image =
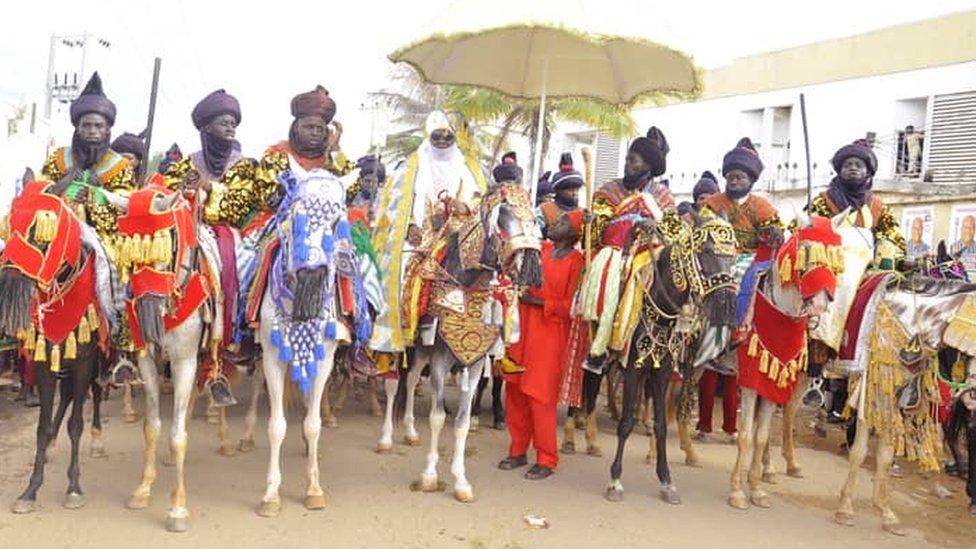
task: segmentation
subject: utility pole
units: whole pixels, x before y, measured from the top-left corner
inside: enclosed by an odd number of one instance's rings
[[[46,98],[44,112],[46,118],[50,119],[52,115],[54,102],[67,103],[76,98],[87,80],[92,63],[92,57],[97,48],[109,49],[112,45],[109,41],[87,32],[79,35],[52,35],[50,42],[48,72],[46,87]],[[65,67],[59,66],[59,59],[70,58],[64,62]]]

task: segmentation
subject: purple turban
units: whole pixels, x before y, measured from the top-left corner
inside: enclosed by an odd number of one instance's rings
[[[238,100],[223,89],[218,89],[203,98],[194,108],[191,114],[192,121],[195,127],[199,130],[208,124],[215,118],[225,114],[233,115],[238,124],[241,122],[241,110]]]
[[[635,152],[650,166],[651,176],[656,177],[661,175],[666,172],[667,167],[666,162],[666,157],[669,151],[669,146],[663,133],[656,127],[651,127],[648,131],[646,137],[639,137],[632,142],[629,148],[629,152]]]
[[[842,165],[846,159],[853,157],[860,158],[866,165],[870,176],[875,175],[878,161],[876,156],[868,143],[864,139],[860,139],[839,149],[832,158],[832,162],[835,172],[840,173]]]
[[[563,165],[558,172],[552,175],[551,183],[553,192],[565,189],[578,188],[584,185],[584,181],[582,175],[577,171],[572,169],[571,165],[567,166]]]
[[[134,155],[141,161],[145,159],[145,144],[141,136],[129,133],[124,133],[113,141],[110,148],[114,151],[120,154],[128,153]]]
[[[74,126],[77,126],[82,116],[86,114],[99,114],[106,118],[109,126],[113,126],[116,118],[116,105],[106,97],[103,91],[100,76],[96,70],[92,75],[82,92],[71,104],[69,109],[71,121]]]
[[[693,188],[693,199],[696,203],[702,195],[706,195],[717,194],[720,190],[719,185],[715,176],[711,172],[706,170]]]
[[[329,92],[319,84],[314,90],[304,93],[298,95],[293,98],[291,104],[291,114],[296,119],[308,116],[318,116],[324,119],[326,124],[331,122],[336,113],[337,107],[335,101],[329,96]]]
[[[727,153],[723,159],[722,173],[725,177],[730,171],[738,169],[746,173],[752,182],[757,181],[764,167],[752,142],[748,137],[743,137],[737,144],[735,148]]]
[[[495,166],[492,173],[494,181],[497,183],[508,181],[513,181],[517,183],[520,183],[523,176],[523,169],[516,164],[512,163],[507,164],[503,163]]]

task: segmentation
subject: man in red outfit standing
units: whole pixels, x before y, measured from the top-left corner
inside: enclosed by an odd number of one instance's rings
[[[525,369],[520,373],[506,375],[506,393],[507,423],[511,438],[509,456],[499,463],[499,469],[510,470],[528,464],[526,455],[530,442],[535,446],[537,463],[525,473],[525,478],[532,480],[544,479],[552,474],[558,462],[557,445],[557,405],[560,386],[566,365],[566,357],[571,325],[570,310],[585,262],[583,254],[574,247],[580,236],[583,218],[583,210],[573,210],[562,215],[548,231],[549,240],[542,243],[543,287],[530,289],[522,298],[520,305],[521,333],[520,341],[508,349],[507,360]]]

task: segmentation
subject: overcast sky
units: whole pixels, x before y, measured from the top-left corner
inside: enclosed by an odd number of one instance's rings
[[[430,33],[430,22],[446,9],[462,9],[467,0],[304,0],[278,0],[259,2],[204,0],[170,0],[165,2],[142,0],[13,0],[6,3],[4,32],[0,33],[0,98],[28,103],[43,98],[51,34],[91,33],[111,42],[110,48],[100,50],[95,60],[107,93],[117,104],[119,113],[115,133],[144,127],[154,56],[164,58],[153,148],[158,150],[177,140],[187,153],[200,145],[189,114],[197,100],[220,86],[239,98],[244,113],[238,136],[247,154],[256,156],[268,145],[287,136],[290,97],[320,83],[329,89],[338,104],[338,116],[346,128],[342,147],[355,157],[369,144],[370,114],[361,108],[369,92],[383,87],[392,68],[385,55],[397,47]],[[649,27],[663,24],[704,67],[726,64],[734,57],[792,46],[976,8],[976,0],[853,2],[846,0],[807,2],[769,0],[652,2],[648,0],[584,0],[590,9],[608,9],[630,24],[640,12]],[[647,17],[648,5],[661,4],[662,8]]]

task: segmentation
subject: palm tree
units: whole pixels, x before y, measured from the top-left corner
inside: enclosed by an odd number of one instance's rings
[[[404,130],[388,136],[385,155],[406,155],[415,150],[422,140],[424,119],[432,110],[439,109],[458,112],[474,125],[473,133],[477,142],[487,146],[485,155],[488,163],[493,163],[505,146],[510,135],[517,134],[527,137],[532,142],[533,154],[538,132],[539,101],[510,98],[493,90],[463,86],[442,86],[426,83],[410,67],[399,67],[392,78],[398,83],[398,90],[377,92],[371,95],[398,114],[392,121],[408,127]],[[584,98],[566,98],[548,100],[543,128],[542,157],[546,156],[551,135],[559,122],[580,123],[615,138],[627,138],[636,134],[636,124],[627,106],[616,106]],[[496,132],[485,131],[491,125],[496,125]]]

